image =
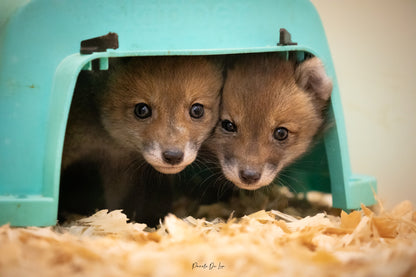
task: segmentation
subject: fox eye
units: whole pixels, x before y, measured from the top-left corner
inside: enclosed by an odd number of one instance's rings
[[[192,105],[190,110],[189,113],[191,117],[196,119],[201,118],[204,114],[204,108],[202,104],[196,103]]]
[[[282,141],[286,139],[287,139],[289,132],[286,128],[282,127],[277,127],[279,128],[276,128],[273,134],[274,138],[277,140]]]
[[[135,112],[136,117],[141,118],[139,119],[144,119],[149,117],[152,115],[152,111],[150,107],[145,103],[139,103],[135,105],[134,114]]]
[[[222,128],[228,132],[236,132],[237,130],[237,128],[235,124],[228,120],[222,120],[221,124]]]

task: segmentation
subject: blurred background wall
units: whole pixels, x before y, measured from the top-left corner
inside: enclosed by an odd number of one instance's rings
[[[352,169],[354,173],[373,175],[378,179],[378,194],[387,209],[404,200],[410,200],[416,206],[416,0],[311,0],[320,14],[325,29],[337,75],[345,117]]]

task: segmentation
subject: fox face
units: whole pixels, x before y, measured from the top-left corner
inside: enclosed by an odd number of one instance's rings
[[[220,93],[223,83],[222,65],[217,60],[199,56],[170,56],[166,57],[147,57],[131,58],[126,64],[115,66],[114,71],[109,80],[108,90],[100,97],[101,122],[114,141],[128,150],[140,152],[145,160],[158,171],[165,174],[173,174],[181,171],[195,160],[199,149],[202,143],[210,134],[218,121]]]
[[[319,58],[311,58],[298,65],[294,62],[283,60],[275,53],[267,54],[252,54],[238,56],[228,70],[224,86],[220,108],[220,120],[213,136],[207,144],[216,155],[226,178],[242,189],[254,190],[271,183],[281,170],[307,151],[314,137],[324,122],[324,111],[329,101],[332,89],[332,82],[326,74]]]

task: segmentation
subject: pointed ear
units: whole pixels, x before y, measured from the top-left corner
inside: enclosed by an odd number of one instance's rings
[[[323,65],[319,58],[313,57],[305,61],[298,65],[295,71],[295,78],[298,85],[300,87],[304,90],[313,94],[320,99],[326,101],[330,98],[332,91],[332,87],[333,87],[331,79],[327,76]]]

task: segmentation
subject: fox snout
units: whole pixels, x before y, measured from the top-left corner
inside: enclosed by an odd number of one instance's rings
[[[277,166],[267,162],[263,164],[239,164],[238,159],[234,158],[230,159],[220,159],[221,167],[223,172],[227,179],[233,183],[238,187],[242,189],[251,190],[255,190],[261,187],[269,185],[273,181],[277,174],[279,170]]]
[[[162,157],[165,162],[172,165],[176,165],[181,163],[183,161],[184,155],[183,151],[176,149],[169,149],[171,150],[167,150],[162,153]]]
[[[178,173],[184,169],[195,160],[197,155],[198,147],[190,142],[187,142],[182,148],[180,145],[170,146],[164,146],[156,142],[154,142],[149,145],[143,149],[143,155],[144,159],[158,171],[164,174],[174,174]]]
[[[246,169],[244,170],[240,170],[239,173],[239,177],[242,182],[248,185],[254,184],[259,180],[261,176],[261,172],[255,171],[257,170]]]

